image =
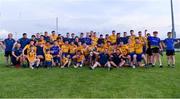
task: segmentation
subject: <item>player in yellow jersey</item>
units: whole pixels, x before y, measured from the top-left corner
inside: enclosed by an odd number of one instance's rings
[[[135,44],[135,39],[136,37],[134,33],[134,30],[130,30],[130,35],[129,39],[131,39],[131,42]]]
[[[112,35],[109,36],[109,39],[110,41],[113,45],[116,44],[117,36],[116,35],[116,31],[114,29],[112,32]]]
[[[23,56],[27,54],[30,50],[30,46],[34,48],[33,49],[35,50],[36,53],[36,46],[34,45],[34,41],[32,39],[29,44],[25,46],[22,52]]]
[[[63,56],[62,57],[62,64],[61,68],[68,67],[70,66],[70,58],[69,60],[70,56],[71,55],[67,55],[67,57]]]
[[[51,44],[48,40],[46,43],[46,45],[45,43],[43,50],[44,48],[43,52],[44,51],[45,54],[46,52],[46,50],[50,50],[51,46]]]
[[[88,65],[90,57],[90,55],[89,57],[90,51],[89,47],[85,42],[83,45],[83,51],[82,49],[83,53],[84,57],[85,55],[85,59],[84,64],[87,65]]]
[[[135,48],[135,44],[133,43],[132,42],[130,38],[128,41],[127,47],[128,45],[128,48],[129,54],[131,58],[130,63],[131,61],[130,67],[131,65],[134,69],[135,68],[134,65],[135,63],[136,65],[136,61]]]
[[[114,46],[110,44],[112,43],[109,41],[108,40],[107,44],[104,45],[104,48],[108,49],[108,51],[109,55],[113,53],[114,49]]]
[[[53,55],[52,57],[50,49],[47,49],[45,55],[45,66],[48,68],[52,68],[53,64],[54,66],[55,64],[53,60]]]
[[[136,60],[138,64],[138,66],[143,66],[141,61],[142,61],[143,58],[145,62],[145,67],[147,63],[145,55],[143,53],[143,48],[144,44],[142,43],[138,37],[136,39],[135,37],[136,41],[135,48],[136,59],[138,60]]]
[[[131,56],[129,54],[129,49],[127,45],[123,45],[125,44],[122,42],[120,42],[119,46],[116,48],[120,50],[122,54],[122,57],[125,61],[126,59],[126,63],[128,64],[128,66],[132,65],[130,64]],[[134,68],[134,67],[133,66],[133,68]]]
[[[53,41],[57,40],[58,36],[55,32],[56,31],[52,31],[52,34],[50,36],[51,41]]]
[[[138,37],[141,43],[143,43],[143,53],[146,54],[146,48],[147,42],[147,38],[143,36],[141,31],[138,32]]]
[[[78,45],[76,51],[81,51],[82,54],[83,52],[83,48],[84,50],[82,43],[83,42],[78,42]]]
[[[37,68],[38,67],[40,63],[40,59],[37,59],[36,56],[36,52],[34,48],[35,47],[31,45],[29,51],[27,53],[27,58],[29,63],[29,67],[32,69],[34,69],[34,64]]]
[[[96,32],[94,32],[91,37],[92,41],[92,45],[97,45],[98,37],[96,37]]]
[[[58,37],[57,40],[60,47],[62,47],[62,45],[64,45],[63,39],[60,37]]]
[[[77,51],[76,55],[72,58],[74,59],[76,63],[74,67],[75,68],[82,67],[84,62],[84,58],[85,60],[84,56],[81,51]]]
[[[38,43],[45,45],[46,43],[45,39],[44,41],[44,37],[45,36],[41,35],[39,41],[38,39]]]
[[[65,44],[61,46],[62,51],[62,55],[66,57],[67,57],[67,56],[69,53],[69,42],[67,41],[65,41]]]
[[[102,53],[100,52],[104,52],[105,47],[106,48],[103,43],[99,44],[98,44],[97,48],[97,52]]]
[[[22,65],[24,66],[26,64],[27,60],[27,56],[30,51],[30,47],[31,45],[34,50],[36,53],[36,46],[34,46],[34,41],[32,39],[29,44],[25,46],[23,50],[22,51],[22,61],[23,61]]]

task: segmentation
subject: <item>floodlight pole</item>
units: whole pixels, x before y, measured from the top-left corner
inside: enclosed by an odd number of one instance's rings
[[[173,4],[173,0],[171,0],[171,12],[172,24],[172,28],[173,38],[176,38],[175,26],[174,17],[174,13]]]

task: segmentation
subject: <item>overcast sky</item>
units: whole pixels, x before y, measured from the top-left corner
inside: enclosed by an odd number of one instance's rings
[[[116,30],[118,32],[122,32],[127,31],[128,33],[130,29],[134,29],[136,32],[140,31],[144,31],[144,29],[148,29],[150,33],[155,30],[159,30],[161,38],[165,38],[168,31],[171,31],[171,27],[170,4],[170,0],[0,0],[0,30],[1,34],[0,37],[1,38],[7,35],[7,32],[12,32],[15,34],[22,34],[23,32],[32,33],[42,32],[55,30],[55,21],[56,17],[59,17],[59,27],[60,33],[73,32],[77,33],[84,32],[92,30],[96,31],[100,33],[109,33],[113,30]],[[180,0],[174,0],[174,7],[176,26],[177,36],[180,37]]]

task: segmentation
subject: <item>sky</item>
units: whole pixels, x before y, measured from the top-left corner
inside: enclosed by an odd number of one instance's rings
[[[167,32],[171,31],[171,19],[170,0],[0,0],[0,38],[6,37],[9,32],[12,32],[15,36],[20,37],[22,33],[26,32],[27,33],[32,34],[40,32],[41,33],[45,31],[51,32],[52,30],[56,30],[56,17],[60,18],[58,22],[59,24],[59,33],[64,34],[68,32],[72,33],[76,33],[85,32],[92,30],[96,31],[99,34],[111,33],[112,29],[122,33],[127,32],[132,29],[137,33],[139,31],[144,31],[146,28],[151,34],[154,30],[159,31],[159,35],[163,40],[166,36]],[[175,23],[177,35],[177,37],[180,37],[180,0],[173,0],[174,2]]]

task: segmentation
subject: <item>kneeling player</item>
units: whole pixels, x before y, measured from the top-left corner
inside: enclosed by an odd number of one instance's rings
[[[51,52],[52,56],[53,54],[53,59],[56,66],[60,66],[61,62],[61,56],[60,58],[61,53],[60,49],[61,50],[59,46],[57,41],[54,41],[54,45],[50,48]]]
[[[76,54],[73,58],[74,59],[76,63],[74,67],[75,68],[82,67],[85,59],[84,56],[80,50],[78,50]]]
[[[29,67],[32,69],[34,69],[34,66],[38,67],[40,63],[40,59],[37,59],[36,57],[36,53],[34,49],[34,46],[30,46],[30,50],[27,54],[27,58],[29,63]]]
[[[103,67],[108,67],[109,71],[111,67],[110,64],[109,59],[110,57],[108,53],[108,49],[106,49],[100,53],[96,53],[94,54],[98,54],[98,61],[94,62],[96,63],[90,68],[94,69],[99,66],[100,67],[105,66]]]
[[[22,49],[20,44],[18,43],[16,44],[15,45],[15,46],[12,51],[12,55],[11,60],[14,66],[16,66],[16,68],[20,67],[21,64],[23,59],[21,58],[23,58],[22,55]]]
[[[70,55],[67,55],[67,57],[63,55],[62,60],[62,64],[61,68],[68,67],[69,67],[71,63],[70,59]]]
[[[47,68],[51,68],[54,64],[55,65],[53,60],[53,56],[51,55],[51,51],[48,49],[47,48],[45,55],[45,65]]]

